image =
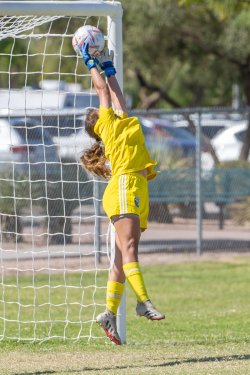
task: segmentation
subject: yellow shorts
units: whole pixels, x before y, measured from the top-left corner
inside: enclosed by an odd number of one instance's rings
[[[135,214],[139,216],[140,220],[140,226],[143,231],[147,228],[147,222],[149,210],[148,185],[148,181],[144,176],[139,173],[131,173],[118,176],[113,176],[105,190],[103,197],[103,206],[104,210],[109,218],[112,219],[112,217],[116,215],[129,214]]]

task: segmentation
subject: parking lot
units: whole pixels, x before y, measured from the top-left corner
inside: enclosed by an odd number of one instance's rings
[[[41,116],[22,117],[10,117],[11,126],[15,129],[17,137],[12,136],[8,142],[4,141],[8,146],[1,158],[0,167],[6,168],[2,177],[0,201],[3,249],[11,249],[18,241],[18,250],[29,249],[31,242],[36,255],[42,248],[45,252],[57,253],[60,245],[71,253],[94,252],[93,245],[97,237],[101,236],[99,242],[106,243],[106,219],[100,219],[101,224],[97,220],[98,213],[95,201],[100,201],[106,183],[101,183],[98,193],[93,178],[86,174],[79,164],[79,157],[82,150],[90,145],[89,139],[83,131],[84,111],[65,107],[60,109],[60,115],[46,112]],[[233,160],[227,160],[229,151],[218,155],[222,162],[217,171],[212,162],[204,166],[203,156],[209,154],[207,149],[197,143],[196,134],[192,134],[185,124],[184,131],[180,122],[180,113],[166,117],[161,114],[137,113],[141,119],[146,141],[150,150],[159,162],[158,167],[161,171],[160,176],[153,181],[154,189],[150,187],[151,207],[149,230],[142,234],[141,252],[164,252],[195,251],[198,232],[202,235],[202,251],[244,250],[249,248],[247,229],[250,221],[247,212],[247,193],[242,194],[248,184],[246,179],[248,174],[243,172],[249,170],[249,163],[239,164],[238,155],[231,153]],[[218,121],[206,115],[202,126],[206,126],[206,135],[214,134],[214,127],[218,130],[211,140],[218,139],[225,133],[240,128],[241,134],[247,126],[242,123],[244,115],[224,115],[224,129],[222,129],[223,120]],[[229,172],[241,171],[240,178],[233,179]],[[225,205],[222,212],[217,200],[222,197],[222,192]],[[199,202],[199,192],[196,187],[201,177],[200,194],[203,202]],[[220,215],[223,215],[223,231],[219,226]],[[0,120],[8,127],[8,117],[4,117]],[[243,135],[234,137],[238,143],[243,141]],[[197,174],[197,162],[200,158],[201,170]],[[213,194],[213,199],[206,199],[205,193]],[[197,217],[197,204],[203,217]],[[96,227],[99,223],[103,231],[96,232]],[[197,128],[197,118],[193,117],[194,123]],[[214,191],[211,190],[211,180],[214,184]],[[236,150],[231,142],[230,149]],[[226,162],[234,163],[227,167]],[[240,208],[236,205],[243,204]]]

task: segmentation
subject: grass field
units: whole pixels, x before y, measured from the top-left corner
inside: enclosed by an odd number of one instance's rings
[[[221,261],[198,261],[173,264],[164,264],[147,266],[143,267],[145,280],[150,294],[155,304],[168,315],[166,320],[159,322],[150,322],[143,318],[134,317],[135,298],[127,287],[127,344],[121,347],[115,346],[102,337],[88,342],[84,340],[77,342],[60,342],[56,340],[40,344],[32,344],[16,343],[12,341],[2,341],[0,347],[0,374],[35,374],[39,375],[52,374],[137,374],[177,374],[186,375],[195,374],[199,375],[208,374],[250,374],[250,301],[249,297],[250,275],[250,257],[229,257]],[[93,328],[93,333],[102,336],[98,326]],[[24,278],[18,282],[24,285],[28,281]],[[57,298],[60,299],[60,287],[57,291]],[[17,312],[9,310],[9,315]],[[104,273],[100,277],[107,277]],[[76,275],[71,277],[80,277]]]

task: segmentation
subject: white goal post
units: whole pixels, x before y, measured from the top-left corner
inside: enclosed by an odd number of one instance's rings
[[[51,131],[53,141],[62,151],[63,139],[71,138],[77,142],[77,132],[80,128],[79,122],[84,116],[85,110],[75,104],[86,94],[91,107],[94,97],[90,76],[70,45],[75,28],[87,23],[102,26],[109,48],[113,50],[118,82],[123,90],[123,76],[122,5],[116,1],[0,1],[0,95],[2,99],[0,106],[0,126],[6,126],[15,120],[22,118],[22,124],[17,127],[25,135],[28,146],[22,144],[14,147],[14,136],[9,129],[11,146],[6,152],[6,159],[0,162],[0,340],[36,341],[40,342],[51,339],[78,340],[103,339],[102,332],[95,328],[95,316],[104,308],[107,274],[114,257],[114,236],[100,207],[102,182],[89,176],[87,180],[81,181],[79,162],[71,157],[65,161],[61,155],[58,161],[46,159],[48,150],[53,150],[54,145],[45,141],[45,129]],[[33,130],[41,127],[44,160],[33,161],[31,155],[36,146],[28,144],[28,118]],[[126,339],[125,295],[118,313],[118,330],[123,343]],[[50,224],[56,218],[61,227],[52,234],[57,237],[63,233],[64,239],[60,244],[50,243]],[[57,162],[60,177],[47,179],[48,171]],[[85,197],[80,186],[90,186],[93,195]],[[34,179],[33,174],[43,167],[44,175]],[[27,152],[27,160],[17,158],[22,150]],[[75,222],[65,237],[65,232],[69,221]],[[45,85],[51,83],[58,84],[52,90]],[[70,190],[73,185],[76,198],[70,196]],[[20,166],[27,169],[16,177]],[[60,209],[60,214],[51,214],[52,209]],[[12,151],[12,159],[8,160],[8,151]],[[60,197],[54,191],[60,186]],[[74,145],[75,155],[80,150]],[[68,205],[75,209],[67,212]],[[111,262],[108,253],[111,246]],[[70,136],[62,137],[63,132]],[[74,179],[70,177],[75,170]]]
[[[114,1],[67,1],[63,2],[59,1],[0,1],[0,16],[25,16],[29,15],[40,16],[84,16],[88,17],[95,16],[106,16],[108,21],[108,47],[115,50],[115,65],[117,68],[117,79],[122,89],[123,87],[123,70],[122,47],[122,8],[120,2]]]

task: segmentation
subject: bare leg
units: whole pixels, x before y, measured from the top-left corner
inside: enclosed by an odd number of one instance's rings
[[[124,288],[125,276],[123,269],[121,246],[119,240],[116,234],[115,258],[113,266],[110,272],[107,284],[106,307],[105,311],[97,316],[96,320],[99,325],[103,328],[106,334],[115,344],[119,345],[121,344],[121,340],[117,331],[116,320],[117,311],[121,300]]]
[[[120,271],[121,263],[122,261],[122,266],[127,279],[137,298],[137,305],[136,309],[137,315],[146,317],[151,320],[160,320],[165,318],[165,315],[156,310],[149,299],[140,268],[138,260],[138,247],[141,234],[139,217],[135,215],[132,215],[121,218],[114,223],[117,236],[117,243],[120,250],[118,259],[118,268]]]
[[[117,239],[122,256],[122,263],[124,264],[132,262],[138,262],[138,247],[141,234],[139,217],[135,215],[131,215],[120,219],[115,221],[114,225],[116,230]]]
[[[125,282],[125,275],[123,269],[123,262],[121,248],[120,242],[118,237],[116,233],[116,240],[115,253],[115,257],[113,266],[109,275],[109,281],[113,281],[123,283]]]
[[[116,231],[116,241],[115,258],[113,266],[110,273],[107,288],[107,297],[106,301],[107,310],[103,313],[98,315],[96,319],[97,323],[102,327],[109,338],[119,346],[121,342],[116,325],[116,314],[124,287],[125,275],[137,298],[137,304],[136,311],[138,315],[147,317],[148,319],[155,320],[165,319],[164,315],[159,313],[152,305],[148,298],[142,275],[139,267],[138,258],[138,247],[141,234],[139,217],[132,215],[118,219],[114,224]]]
[[[140,226],[140,220],[138,216],[134,215],[128,215],[125,217],[123,217],[114,222],[114,224],[122,257],[122,267],[127,280],[128,281],[136,296],[138,301],[143,302],[149,299],[148,296],[139,264],[138,259],[138,247],[141,233]]]

